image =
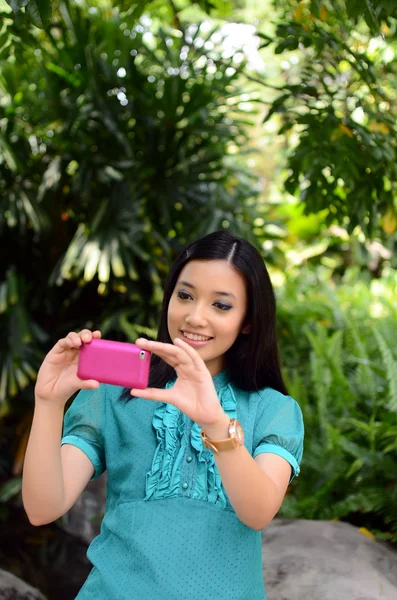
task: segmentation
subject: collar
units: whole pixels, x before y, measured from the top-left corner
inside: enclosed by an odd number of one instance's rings
[[[220,389],[224,387],[229,383],[229,379],[227,375],[226,370],[224,370],[219,373],[213,377],[213,382],[216,390],[218,393]]]

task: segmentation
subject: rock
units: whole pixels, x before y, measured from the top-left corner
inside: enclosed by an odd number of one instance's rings
[[[397,551],[387,544],[373,540],[363,534],[355,527],[347,523],[332,521],[291,520],[275,519],[265,530],[263,536],[263,566],[267,600],[347,600],[397,600]]]
[[[45,596],[38,590],[25,583],[25,582],[14,575],[6,571],[0,569],[0,600],[46,600]]]

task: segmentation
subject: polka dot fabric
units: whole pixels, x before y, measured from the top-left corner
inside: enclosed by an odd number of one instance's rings
[[[163,404],[135,398],[127,402],[120,397],[122,389],[115,386],[101,385],[99,390],[80,392],[65,415],[63,443],[73,444],[87,454],[95,468],[94,479],[106,469],[108,474],[107,503],[100,534],[93,541],[86,553],[94,568],[77,596],[77,600],[213,600],[265,600],[265,593],[262,572],[261,533],[246,526],[238,519],[228,499],[211,453],[202,447],[199,427],[180,412]],[[213,379],[224,410],[239,419],[245,431],[245,445],[253,456],[267,451],[281,455],[292,465],[294,475],[298,475],[303,445],[303,424],[300,409],[294,400],[269,388],[254,393],[244,392],[233,387],[223,371]]]

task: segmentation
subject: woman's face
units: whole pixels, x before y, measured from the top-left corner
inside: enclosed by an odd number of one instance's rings
[[[242,329],[247,309],[247,295],[244,277],[225,260],[192,260],[182,269],[168,306],[168,330],[172,340],[179,337],[195,348],[204,361],[212,376],[216,376],[224,367],[224,355],[233,344],[239,334],[248,332],[248,326]]]

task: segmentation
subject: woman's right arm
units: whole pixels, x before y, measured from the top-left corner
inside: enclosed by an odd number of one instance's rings
[[[85,488],[94,472],[94,467],[86,455],[79,448],[66,444],[61,447],[61,442],[65,404],[72,395],[80,389],[94,389],[99,387],[99,382],[92,380],[82,380],[77,377],[78,354],[82,341],[88,342],[94,337],[99,338],[101,333],[84,330],[78,334],[73,332],[58,342],[47,355],[39,369],[35,390],[35,406],[33,420],[25,457],[22,484],[22,496],[24,507],[30,521],[34,525],[41,525],[54,521],[68,511]]]

